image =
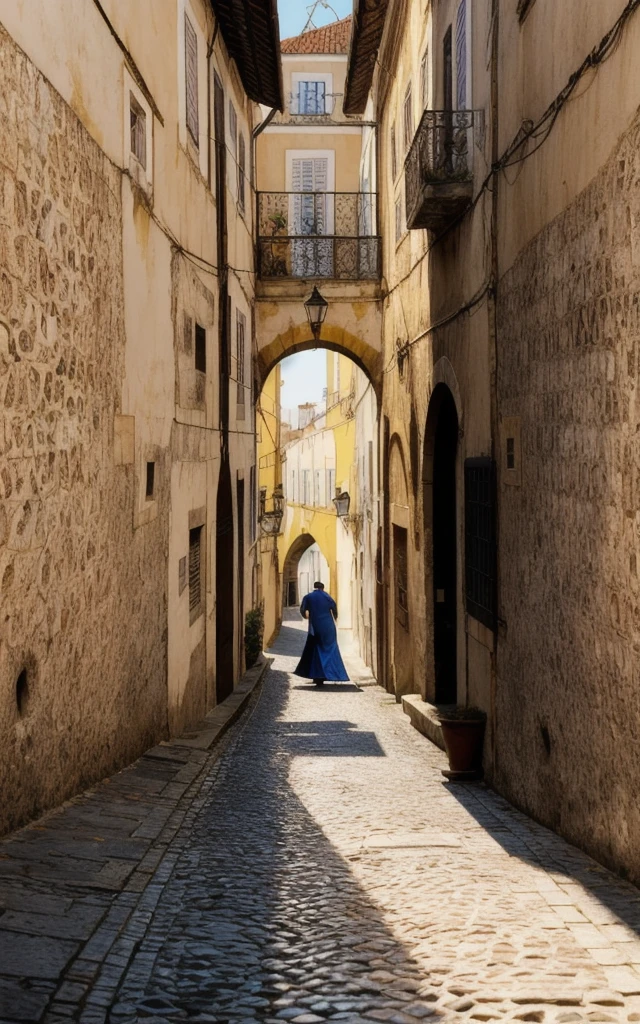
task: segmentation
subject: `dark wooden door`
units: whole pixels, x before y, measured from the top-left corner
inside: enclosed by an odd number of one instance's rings
[[[436,703],[455,703],[457,698],[457,561],[456,524],[456,459],[458,436],[458,419],[452,396],[448,393],[443,400],[439,413],[435,434],[433,476],[433,575],[435,692]]]

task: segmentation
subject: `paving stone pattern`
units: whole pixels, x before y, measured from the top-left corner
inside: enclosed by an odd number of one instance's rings
[[[158,748],[90,794],[0,844],[0,1022],[111,1024],[197,1022],[321,1024],[322,1020],[416,1024],[420,1021],[640,1021],[640,893],[479,785],[450,785],[440,775],[445,756],[412,728],[393,698],[375,685],[325,685],[321,691],[290,674],[304,639],[301,622],[289,621],[275,644],[273,668],[245,715],[213,753],[170,746]]]

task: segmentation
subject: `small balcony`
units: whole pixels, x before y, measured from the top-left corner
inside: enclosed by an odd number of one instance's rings
[[[380,240],[376,232],[376,196],[372,193],[296,192],[259,192],[257,196],[258,242],[258,275],[263,279],[377,280],[380,276]]]
[[[472,165],[474,130],[479,126],[481,115],[475,111],[439,111],[425,110],[405,162],[406,216],[408,229],[426,228],[438,232],[446,228],[463,213],[471,203],[473,192],[473,169]]]

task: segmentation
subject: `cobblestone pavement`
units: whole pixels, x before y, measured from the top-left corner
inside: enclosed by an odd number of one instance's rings
[[[322,1020],[416,1024],[420,1021],[640,1021],[640,892],[519,813],[482,785],[449,785],[442,779],[443,754],[412,729],[396,702],[376,686],[326,685],[321,691],[290,675],[304,638],[299,622],[287,622],[274,648],[275,661],[260,695],[214,755],[160,747],[90,795],[0,843],[0,1020],[112,1024],[197,1022],[321,1024]],[[105,850],[99,863],[94,846]]]

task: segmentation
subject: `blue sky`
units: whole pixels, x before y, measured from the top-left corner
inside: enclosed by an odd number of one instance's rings
[[[326,386],[326,350],[318,349],[295,354],[281,361],[281,376],[283,383],[281,389],[281,407],[286,410],[295,410],[299,404],[303,404],[307,402],[321,402],[323,390]]]
[[[304,27],[308,17],[309,0],[278,0],[278,9],[281,39],[299,34]],[[337,19],[330,9],[325,9],[319,3],[313,16],[313,23],[317,28]],[[352,12],[352,0],[330,0],[332,7],[341,19]]]

